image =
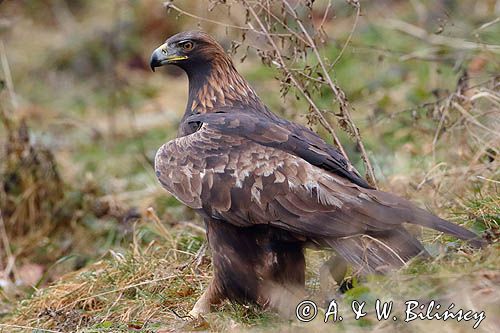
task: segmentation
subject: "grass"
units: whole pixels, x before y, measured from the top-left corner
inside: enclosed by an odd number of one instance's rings
[[[435,259],[428,262],[414,262],[394,274],[355,281],[354,288],[342,295],[334,293],[347,318],[342,322],[325,324],[317,320],[307,324],[288,320],[261,309],[225,303],[203,320],[191,322],[183,319],[211,278],[210,252],[197,262],[193,259],[204,242],[200,219],[161,189],[156,180],[150,163],[158,146],[174,136],[186,100],[187,81],[174,70],[152,74],[147,69],[148,53],[169,34],[196,26],[194,21],[169,17],[146,1],[118,5],[93,3],[68,4],[71,16],[65,15],[64,5],[27,10],[14,2],[2,4],[4,12],[17,19],[1,32],[19,105],[13,108],[8,88],[0,92],[0,103],[17,130],[20,119],[26,119],[31,139],[29,147],[50,149],[61,178],[54,192],[63,191],[54,204],[62,209],[34,215],[44,223],[29,222],[21,235],[15,234],[10,217],[4,214],[11,256],[5,250],[4,240],[0,241],[0,332],[32,331],[83,332],[170,332],[180,330],[287,332],[320,331],[440,331],[469,332],[472,322],[415,321],[411,323],[376,321],[372,312],[357,322],[348,311],[352,299],[367,300],[367,309],[373,309],[374,299],[394,300],[398,317],[403,317],[404,301],[411,298],[427,301],[434,298],[447,306],[451,301],[466,309],[484,310],[488,316],[478,329],[489,333],[499,328],[499,223],[500,219],[498,141],[494,133],[499,131],[498,54],[482,50],[465,51],[456,46],[436,47],[387,26],[387,18],[398,18],[433,31],[439,21],[433,15],[442,14],[448,17],[443,36],[493,43],[500,30],[499,23],[477,31],[482,24],[493,20],[487,1],[455,3],[450,9],[434,8],[432,3],[424,3],[424,12],[415,9],[412,3],[386,5],[362,4],[364,12],[350,46],[334,70],[334,78],[345,91],[355,109],[353,114],[372,158],[381,187],[411,199],[443,217],[483,234],[491,244],[478,252],[448,236],[425,230],[420,237]],[[236,64],[273,111],[305,124],[305,103],[290,96],[284,101],[280,98],[274,70],[261,66],[252,54],[244,64]],[[335,4],[336,16],[327,27],[333,39],[323,54],[334,59],[351,28],[350,8]],[[318,300],[318,270],[328,253],[307,250],[307,286],[312,298]],[[355,164],[362,170],[358,152],[347,135],[339,134]],[[38,183],[33,181],[11,197],[18,202]],[[23,283],[31,266],[42,269],[32,284]],[[469,73],[468,86],[463,92],[458,82],[465,70]],[[328,93],[314,97],[325,107],[332,103]],[[223,39],[225,30],[209,25],[205,27]],[[0,126],[0,138],[5,139],[8,131]],[[1,175],[5,175],[5,159],[1,159]],[[1,210],[5,211],[3,191],[0,196]],[[190,0],[178,4],[190,9]],[[323,129],[312,126],[329,140]]]
[[[97,262],[76,272],[62,276],[57,283],[37,291],[29,298],[21,302],[7,324],[52,329],[57,331],[106,332],[128,332],[132,329],[147,332],[162,329],[207,329],[216,331],[230,329],[243,330],[258,326],[259,330],[273,329],[307,329],[307,325],[281,319],[275,314],[255,308],[226,303],[218,308],[218,312],[208,315],[205,321],[187,321],[183,319],[209,280],[211,268],[207,257],[197,267],[193,259],[203,241],[201,234],[194,234],[182,226],[167,229],[153,220],[136,227],[134,234],[134,243],[124,252],[112,252]],[[402,317],[402,301],[415,298],[422,302],[433,299],[438,300],[441,304],[455,302],[457,306],[485,310],[488,316],[482,327],[486,330],[494,324],[493,318],[498,314],[497,303],[500,260],[498,254],[500,247],[497,234],[493,240],[494,244],[481,251],[474,251],[466,246],[441,240],[442,248],[434,260],[424,263],[416,261],[397,273],[384,277],[372,277],[355,284],[354,288],[338,298],[341,308],[348,309],[352,300],[367,301],[367,309],[372,308],[376,299],[382,297],[395,302],[398,316]],[[366,328],[375,329],[382,325],[374,319],[373,312],[364,321],[356,322],[345,313],[346,323],[338,326],[343,330]],[[324,254],[316,252],[308,252],[309,272],[314,277]],[[490,207],[487,199],[481,205],[477,201],[469,207],[469,214],[481,214]],[[482,225],[496,224],[500,217],[496,215],[483,216]],[[446,322],[446,329],[464,329],[463,324]],[[416,330],[426,327],[427,323],[421,322],[409,327]],[[324,330],[320,323],[311,323],[315,329]],[[394,330],[401,326],[391,324],[383,327]]]

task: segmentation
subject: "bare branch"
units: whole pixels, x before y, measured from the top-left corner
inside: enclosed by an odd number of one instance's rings
[[[465,40],[460,38],[448,37],[428,33],[426,30],[406,22],[394,19],[388,19],[385,25],[389,28],[397,30],[422,40],[430,44],[450,47],[455,49],[472,50],[487,50],[496,53],[500,53],[500,45],[496,45],[483,43],[478,43]]]
[[[0,40],[0,58],[3,72],[4,72],[7,89],[9,93],[13,109],[16,110],[18,106],[17,96],[16,95],[14,89],[10,67],[8,61],[4,44],[2,40]]]
[[[267,38],[269,42],[275,50],[278,58],[281,69],[285,71],[290,80],[293,84],[301,93],[314,110],[319,119],[321,124],[329,131],[342,154],[348,160],[348,156],[345,151],[340,141],[335,132],[324,116],[321,111],[314,102],[311,98],[305,91],[301,84],[297,81],[295,77],[290,71],[287,67],[285,62],[282,56],[279,52],[279,48],[271,37],[267,32],[266,28],[254,10],[252,6],[248,5],[247,1],[243,0],[243,2],[256,21]]]
[[[170,1],[166,1],[163,5],[167,10],[172,9],[183,15],[202,21],[207,22],[226,27],[227,28],[232,28],[245,31],[252,30],[252,28],[230,24],[225,23],[215,20],[210,19],[196,15],[195,15],[180,8],[175,5]],[[271,35],[278,36],[286,37],[290,37],[290,34],[275,34],[271,33]]]
[[[332,80],[315,43],[300,19],[290,5],[287,0],[282,0],[288,8],[296,20],[304,35],[307,38],[321,68],[324,76],[331,90],[334,94],[339,104],[341,114],[346,118],[349,127],[352,132],[361,151],[362,157],[365,164],[368,177],[370,182],[374,185],[376,184],[376,180],[373,169],[360,135],[359,130],[353,121],[349,111],[349,105],[345,96],[345,94]],[[359,14],[359,3],[356,2],[357,6],[357,17]]]

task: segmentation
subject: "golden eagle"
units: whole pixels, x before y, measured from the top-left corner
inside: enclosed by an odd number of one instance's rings
[[[150,64],[152,69],[168,64],[177,65],[186,72],[189,80],[189,95],[186,110],[181,122],[177,138],[164,144],[156,153],[155,170],[160,183],[180,201],[198,212],[205,221],[208,240],[213,256],[214,278],[191,312],[194,315],[210,311],[210,304],[216,304],[226,297],[232,301],[257,303],[264,306],[271,305],[269,285],[304,288],[305,272],[304,247],[309,246],[332,249],[356,268],[366,273],[384,271],[392,267],[399,267],[412,258],[426,253],[421,243],[404,228],[403,223],[417,224],[453,235],[477,245],[481,243],[476,234],[440,218],[395,195],[373,189],[337,150],[309,129],[281,118],[269,111],[246,80],[237,72],[231,59],[211,36],[198,30],[175,34],[153,52]]]

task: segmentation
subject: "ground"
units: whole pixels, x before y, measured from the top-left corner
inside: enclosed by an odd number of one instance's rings
[[[162,189],[155,177],[151,163],[157,148],[174,136],[187,98],[187,80],[179,70],[168,69],[152,74],[147,66],[150,52],[176,31],[196,28],[199,20],[166,12],[159,1],[124,2],[74,1],[29,1],[0,3],[1,116],[0,137],[1,148],[0,237],[0,332],[32,331],[37,332],[170,332],[180,330],[320,331],[333,328],[343,331],[471,331],[475,321],[403,321],[405,300],[437,301],[447,308],[451,302],[463,310],[485,311],[486,317],[478,329],[489,333],[499,329],[500,264],[498,239],[500,215],[499,173],[500,66],[498,4],[494,1],[377,2],[373,4],[361,2],[361,15],[351,40],[331,74],[353,105],[352,115],[362,135],[377,176],[379,187],[410,199],[441,216],[482,234],[490,242],[482,251],[431,230],[415,230],[434,257],[430,262],[415,262],[388,276],[354,280],[352,289],[340,295],[332,285],[332,296],[338,300],[343,322],[324,324],[320,314],[313,322],[288,321],[269,311],[225,303],[203,320],[193,321],[184,318],[211,278],[210,252],[197,256],[205,241],[202,221]],[[277,68],[264,66],[251,50],[245,61],[240,63],[241,53],[235,55],[236,65],[271,109],[285,117],[306,124],[307,106],[291,94],[281,99]],[[337,58],[353,26],[354,12],[349,4],[336,1],[326,27],[330,38],[321,52],[327,58]],[[232,8],[233,22],[220,7],[208,13],[208,4],[187,0],[175,2],[176,6],[197,15],[244,25],[239,11]],[[312,299],[320,305],[318,271],[329,253],[308,250],[307,287]],[[375,299],[393,300],[398,321],[377,321],[373,312]],[[212,33],[227,46],[237,33],[222,26],[202,21],[200,26]],[[363,165],[356,144],[333,123],[354,164],[363,172]],[[367,316],[355,321],[350,307],[353,300],[366,301]],[[333,97],[327,90],[313,96],[321,107],[331,107]],[[329,133],[314,123],[312,127],[329,141]],[[325,8],[329,1],[316,1],[317,10]]]

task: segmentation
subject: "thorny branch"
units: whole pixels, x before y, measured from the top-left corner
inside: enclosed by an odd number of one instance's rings
[[[248,27],[231,24],[224,23],[219,21],[210,19],[193,14],[180,8],[174,4],[170,1],[166,1],[163,5],[167,10],[172,9],[178,12],[179,14],[187,16],[198,20],[223,26],[227,28],[237,29],[239,30],[248,31],[252,29]],[[276,36],[289,37],[290,35],[288,34],[272,34]]]
[[[248,9],[264,33],[275,50],[277,58],[279,62],[278,64],[280,68],[284,71],[286,75],[293,84],[302,94],[317,114],[320,120],[320,123],[328,129],[334,139],[335,143],[339,146],[341,152],[347,159],[347,155],[333,129],[324,116],[321,111],[317,106],[303,87],[301,83],[298,81],[296,79],[287,67],[278,47],[270,36],[267,32],[266,28],[252,7],[248,5]],[[247,2],[243,0],[245,4]]]
[[[341,116],[346,123],[356,140],[356,142],[360,148],[362,157],[365,164],[368,178],[371,183],[375,185],[376,183],[374,172],[362,140],[359,130],[352,119],[349,109],[350,107],[344,92],[335,84],[333,82],[315,43],[300,19],[297,14],[290,5],[287,0],[282,0],[288,8],[305,36],[308,40],[310,48],[312,49],[315,55],[330,89],[334,94],[339,104]],[[352,3],[357,9],[356,17],[358,17],[360,13],[360,5],[358,1],[352,1]]]
[[[355,8],[355,17],[351,31],[340,52],[333,62],[323,58],[320,52],[320,47],[326,43],[327,37],[324,27],[331,14],[331,1],[329,1],[319,20],[315,20],[316,10],[313,6],[314,1],[308,0],[297,0],[292,3],[288,0],[268,0],[258,1],[244,0],[224,1],[212,0],[212,8],[218,5],[230,6],[238,6],[246,12],[245,22],[246,26],[229,24],[197,16],[174,5],[170,1],[165,3],[166,8],[176,11],[177,13],[237,30],[241,37],[241,42],[235,42],[231,51],[235,52],[238,47],[245,45],[247,49],[254,48],[265,64],[270,66],[274,65],[281,73],[281,92],[284,97],[293,87],[298,93],[297,98],[302,97],[309,104],[310,114],[309,121],[317,121],[329,132],[344,158],[349,159],[332,125],[328,120],[325,113],[333,113],[340,127],[346,132],[353,137],[359,149],[366,168],[366,175],[370,183],[375,185],[376,181],[373,169],[359,131],[351,116],[349,103],[344,92],[333,80],[330,73],[343,54],[349,44],[357,24],[360,13],[360,3],[356,0],[346,1]],[[332,94],[339,107],[338,113],[320,108],[313,98],[313,92],[326,92]],[[266,49],[253,45],[246,37],[250,33],[263,37],[268,45]]]

